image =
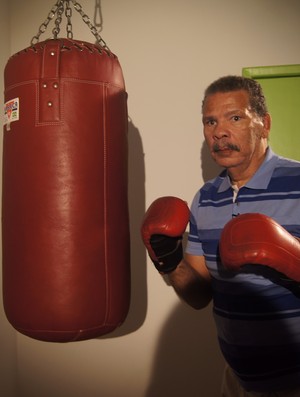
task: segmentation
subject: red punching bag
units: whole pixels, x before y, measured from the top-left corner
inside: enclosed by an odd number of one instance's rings
[[[9,59],[5,69],[6,124],[4,128],[3,157],[3,192],[2,215],[3,247],[3,295],[5,312],[10,323],[21,333],[39,340],[61,342],[89,339],[109,333],[123,322],[128,312],[130,293],[129,227],[127,193],[127,99],[121,67],[116,56],[99,45],[68,39],[57,38],[38,43],[14,55]]]

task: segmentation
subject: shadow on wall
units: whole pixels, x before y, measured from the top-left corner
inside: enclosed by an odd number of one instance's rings
[[[216,164],[214,160],[212,158],[209,150],[205,142],[203,142],[203,144],[201,148],[201,159],[202,171],[202,175],[204,182],[205,182],[217,176],[222,170],[222,168]]]
[[[173,397],[181,397],[185,395],[198,397],[202,395],[206,397],[218,397],[220,391],[224,362],[218,347],[210,306],[206,310],[196,311],[180,301],[166,321],[160,336],[153,364],[151,379],[145,397],[155,397],[165,395],[169,395]],[[131,303],[128,315],[123,325],[113,332],[98,339],[118,337],[135,331],[143,325],[146,316],[147,310],[146,252],[140,237],[140,227],[142,218],[145,212],[145,172],[144,155],[141,137],[139,131],[130,119],[128,132],[129,156],[129,201],[131,244]],[[201,149],[202,172],[204,181],[210,179],[219,173],[220,169],[211,158],[205,143]]]
[[[218,397],[220,394],[222,378],[224,366],[224,360],[218,345],[215,327],[211,311],[211,305],[200,311],[195,310],[180,301],[168,318],[162,330],[153,365],[152,374],[146,397],[168,396],[177,397],[187,396],[192,397]],[[212,158],[206,144],[204,142],[201,148],[201,159],[203,180],[207,181],[215,177],[221,172],[222,168],[217,165]],[[185,234],[184,241],[186,242],[187,234]]]
[[[128,131],[128,176],[129,174],[128,187],[129,213],[130,219],[131,259],[131,301],[129,311],[127,317],[122,325],[110,334],[102,336],[98,339],[104,339],[122,336],[133,332],[140,328],[144,322],[147,310],[147,295],[146,272],[146,252],[140,236],[140,231],[141,221],[145,211],[145,174],[144,153],[140,133],[133,123],[129,118]]]
[[[100,338],[100,339],[117,337],[131,333],[140,328],[144,322],[147,311],[147,281],[146,266],[147,258],[146,251],[140,236],[140,230],[141,222],[146,210],[145,205],[145,168],[143,147],[141,137],[138,129],[129,117],[128,132],[128,173],[129,177],[128,184],[129,213],[130,217],[131,253],[131,302],[128,315],[124,323],[117,329],[113,332]],[[205,143],[203,143],[201,150],[202,173],[204,181],[212,178],[220,172],[221,168],[217,166],[213,160]]]
[[[148,390],[145,396],[148,397],[167,396],[178,397],[186,396],[193,397],[218,397],[220,392],[224,362],[218,347],[216,340],[216,335],[211,313],[211,306],[200,311],[197,311],[180,302],[167,320],[161,334],[160,340],[157,347],[156,356],[153,366],[152,376]]]

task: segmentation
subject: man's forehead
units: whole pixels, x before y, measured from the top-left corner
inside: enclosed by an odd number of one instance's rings
[[[205,99],[203,106],[203,113],[218,111],[231,108],[233,109],[250,109],[249,96],[246,90],[237,90],[239,91],[218,92],[208,95]]]

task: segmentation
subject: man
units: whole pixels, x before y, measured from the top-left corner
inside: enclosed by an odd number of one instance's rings
[[[184,231],[185,222],[179,208],[181,204],[172,198],[159,200],[147,210],[142,227],[142,235],[150,256],[159,271],[166,274],[178,295],[194,308],[201,309],[213,299],[213,310],[220,347],[228,366],[225,370],[222,397],[278,396],[291,397],[300,396],[300,300],[297,288],[298,284],[283,275],[286,263],[279,263],[280,272],[272,269],[273,263],[263,266],[247,265],[236,271],[229,270],[223,265],[219,250],[219,241],[224,227],[229,221],[247,213],[262,214],[271,218],[274,223],[282,225],[288,241],[293,236],[300,237],[300,162],[282,158],[274,154],[268,145],[271,121],[260,85],[254,80],[236,76],[226,76],[212,83],[205,91],[202,109],[205,140],[213,158],[224,170],[218,177],[206,183],[196,194],[191,206],[190,229],[185,255],[183,259],[180,233]],[[181,216],[183,229],[178,233],[171,230]],[[286,261],[292,261],[289,246],[285,246]],[[272,234],[266,233],[266,238],[272,241]],[[266,243],[267,249],[272,250],[271,245]],[[256,230],[250,230],[254,237]],[[300,269],[294,271],[300,275]]]

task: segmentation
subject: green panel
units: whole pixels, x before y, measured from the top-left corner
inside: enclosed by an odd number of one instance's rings
[[[289,77],[296,76],[300,77],[300,65],[280,65],[276,66],[271,66],[255,67],[243,68],[243,76],[248,77],[255,79],[266,78]]]
[[[242,72],[243,76],[254,78],[261,84],[265,94],[269,110],[272,117],[272,126],[270,136],[270,145],[275,152],[280,155],[298,160],[300,160],[300,124],[298,120],[300,109],[300,65],[287,65],[283,66],[274,66],[260,67],[244,68]]]

